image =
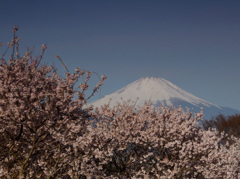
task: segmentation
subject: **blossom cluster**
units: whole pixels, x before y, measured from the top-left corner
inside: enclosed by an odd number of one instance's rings
[[[82,107],[87,103],[87,98],[85,94],[88,89],[88,81],[92,74],[90,72],[77,68],[73,74],[66,72],[64,77],[59,76],[56,69],[52,66],[48,66],[41,63],[43,53],[47,49],[47,45],[42,45],[42,55],[38,58],[32,57],[31,52],[27,51],[21,58],[18,52],[17,42],[13,40],[9,45],[13,50],[9,60],[5,58],[6,53],[3,54],[0,63],[0,178],[29,178],[56,177],[68,175],[68,171],[74,169],[77,159],[75,155],[82,155],[74,150],[76,146],[75,140],[85,133],[89,120],[88,112],[92,109]],[[100,88],[106,78],[104,75],[94,89],[94,93]],[[14,26],[14,39],[16,38],[15,33],[18,29]]]
[[[101,107],[101,109],[96,109],[95,115],[97,119],[90,129],[91,133],[91,140],[94,140],[94,145],[96,149],[95,155],[98,159],[98,164],[102,166],[100,175],[106,175],[118,178],[123,175],[127,178],[135,177],[166,178],[239,178],[240,166],[240,160],[239,139],[231,139],[235,141],[234,145],[229,146],[229,144],[221,145],[221,140],[224,136],[220,137],[215,129],[203,130],[198,122],[202,119],[203,113],[192,114],[189,110],[185,111],[180,107],[176,108],[172,107],[161,106],[157,109],[152,106],[151,103],[147,103],[143,106],[136,108],[128,102],[124,102],[123,104],[119,104],[112,108],[107,105]]]

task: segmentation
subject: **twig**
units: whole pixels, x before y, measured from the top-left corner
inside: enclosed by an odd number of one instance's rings
[[[58,58],[62,64],[64,68],[68,73],[69,71],[66,66],[63,62],[60,56],[58,55],[56,55],[56,58]]]
[[[3,54],[2,55],[1,59],[0,60],[4,60],[3,59],[9,48],[8,46],[7,48]]]
[[[13,47],[12,56],[12,61],[14,57],[15,44],[16,42],[15,43],[16,39],[16,33],[15,33],[18,29],[19,28],[15,25],[14,27],[13,25],[13,30],[14,28],[13,33],[14,34],[12,44],[13,42],[13,46],[12,49]]]

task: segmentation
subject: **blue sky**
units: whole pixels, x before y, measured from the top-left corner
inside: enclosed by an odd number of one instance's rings
[[[1,7],[0,16],[0,42],[7,43],[12,38],[12,25],[18,25],[19,29],[18,34],[23,52],[28,47],[33,48],[36,55],[40,54],[41,44],[46,43],[48,47],[45,56],[45,62],[56,66],[61,74],[64,71],[55,56],[59,54],[72,72],[77,66],[100,74],[105,74],[108,78],[105,82],[100,94],[96,95],[92,100],[111,93],[128,84],[142,77],[150,76],[161,77],[172,82],[187,91],[201,98],[218,105],[234,108],[240,110],[240,0],[203,0],[199,1],[185,0],[101,0],[92,0],[86,1],[72,0],[9,0],[0,2]],[[98,78],[95,74],[91,80],[92,85],[97,82]],[[0,53],[4,51],[0,48]]]

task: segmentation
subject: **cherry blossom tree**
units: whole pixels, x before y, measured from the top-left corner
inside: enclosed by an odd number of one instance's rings
[[[73,151],[76,138],[84,134],[89,122],[89,114],[90,108],[83,108],[87,101],[85,93],[88,88],[88,82],[92,73],[77,68],[73,74],[67,71],[64,78],[60,77],[54,67],[42,64],[43,55],[47,47],[44,43],[42,46],[42,52],[40,57],[34,58],[29,50],[21,58],[18,51],[18,46],[19,39],[15,34],[18,28],[14,25],[14,36],[7,49],[1,57],[0,70],[0,178],[4,177],[9,178],[43,178],[41,177],[51,178],[68,176],[69,169],[79,170],[78,166],[76,159],[80,158],[75,155],[80,155],[79,151]],[[102,75],[102,78],[93,90],[92,96],[101,86],[106,77]],[[5,56],[8,49],[12,49],[12,53],[10,58],[7,62]]]
[[[203,113],[192,114],[189,110],[186,113],[180,106],[179,108],[162,106],[156,109],[149,103],[137,108],[129,102],[124,102],[123,104],[119,104],[112,108],[107,105],[101,107],[101,109],[96,109],[95,117],[96,121],[89,130],[91,135],[89,143],[94,140],[92,144],[95,149],[93,153],[98,168],[94,168],[95,172],[102,176],[106,176],[119,178],[124,177],[129,178],[133,177],[182,178],[239,178],[240,166],[240,162],[239,140],[232,138],[235,142],[233,146],[225,145],[221,145],[221,139],[224,137],[219,137],[217,131],[213,129],[203,130],[198,122],[202,119]],[[93,169],[84,172],[91,174]]]

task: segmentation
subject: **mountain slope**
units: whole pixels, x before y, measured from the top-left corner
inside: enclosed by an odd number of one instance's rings
[[[218,115],[219,113],[223,114],[228,115],[236,113],[239,113],[239,111],[229,108],[224,108],[211,103],[197,97],[178,87],[172,83],[162,78],[146,77],[147,78],[142,78],[113,93],[91,103],[89,103],[95,106],[95,107],[99,107],[104,104],[108,104],[110,101],[110,106],[114,105],[118,102],[124,101],[130,99],[136,102],[136,105],[143,105],[147,101],[151,100],[152,104],[156,106],[163,104],[168,106],[173,105],[177,106],[180,105],[183,107],[187,107],[197,112],[199,111],[202,106],[206,118],[210,118],[212,116]]]

